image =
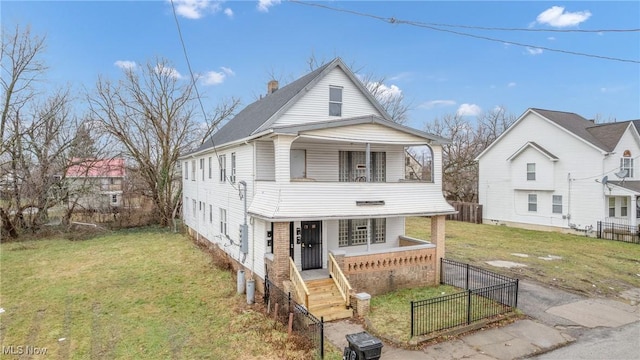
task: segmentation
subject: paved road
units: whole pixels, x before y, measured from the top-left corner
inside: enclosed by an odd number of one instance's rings
[[[640,359],[640,322],[636,322],[617,328],[603,328],[593,329],[585,333],[572,344],[534,358],[541,360],[589,359],[632,360],[636,360]]]

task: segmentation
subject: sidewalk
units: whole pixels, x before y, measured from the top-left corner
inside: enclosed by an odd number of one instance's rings
[[[519,320],[507,326],[480,331],[446,342],[424,347],[420,350],[408,350],[396,347],[383,341],[381,360],[442,359],[496,359],[505,360],[523,358],[546,352],[566,345],[576,340],[575,336],[580,336],[586,329],[599,328],[617,328],[640,320],[640,307],[605,299],[589,299],[555,289],[549,289],[533,283],[521,282],[522,286],[519,296],[520,310],[535,320]],[[325,324],[325,337],[340,350],[348,346],[345,335],[365,331],[361,324],[349,320],[345,320]]]

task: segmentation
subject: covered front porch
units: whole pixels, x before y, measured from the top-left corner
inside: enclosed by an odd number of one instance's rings
[[[404,217],[390,219],[387,224],[389,231],[384,242],[374,243],[374,232],[368,233],[367,244],[349,245],[339,241],[339,220],[322,220],[273,222],[273,251],[265,256],[266,270],[269,277],[276,285],[291,292],[299,303],[304,305],[317,317],[323,316],[327,321],[351,316],[358,303],[358,296],[366,292],[366,296],[381,294],[402,288],[437,284],[440,258],[444,257],[444,237],[445,215],[432,216],[431,227],[431,239],[416,239],[404,236]],[[402,230],[400,234],[395,232],[401,222]]]

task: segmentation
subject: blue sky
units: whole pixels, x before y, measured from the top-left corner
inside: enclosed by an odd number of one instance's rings
[[[495,2],[373,1],[333,1],[313,2],[323,7],[284,1],[236,1],[174,0],[183,37],[193,71],[201,76],[198,86],[206,109],[213,109],[220,99],[240,98],[245,106],[266,92],[266,85],[273,75],[283,85],[309,71],[307,60],[313,55],[318,61],[328,61],[337,56],[358,71],[385,77],[389,91],[402,92],[411,107],[409,125],[421,129],[434,118],[459,112],[467,117],[500,106],[518,117],[529,107],[575,112],[587,118],[627,120],[640,118],[640,32],[575,32],[567,30],[640,29],[640,1]],[[166,1],[3,1],[0,5],[2,27],[31,25],[33,32],[47,36],[48,85],[71,85],[78,95],[94,86],[99,75],[117,80],[123,66],[144,64],[160,56],[172,62],[177,73],[187,82],[189,73],[170,3]],[[427,28],[428,24],[440,24],[437,28],[495,39],[491,41]],[[632,61],[620,61],[558,52],[551,49]],[[508,28],[530,30],[482,30],[473,27]],[[381,21],[377,17],[396,21]]]

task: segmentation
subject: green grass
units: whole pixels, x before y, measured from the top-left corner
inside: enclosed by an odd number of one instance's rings
[[[621,291],[640,287],[640,245],[567,234],[519,229],[505,226],[479,225],[454,221],[446,221],[446,257],[475,265],[521,279],[529,279],[590,296],[618,299]],[[430,220],[426,218],[407,218],[407,236],[430,239]],[[492,260],[503,260],[525,264],[527,267],[513,268],[509,269],[492,267],[485,262]],[[560,260],[541,260],[549,255],[561,256]],[[528,254],[528,258],[516,257],[513,253]]]
[[[461,290],[454,287],[448,286],[439,286],[437,287],[424,287],[398,290],[387,294],[372,297],[370,305],[370,314],[366,317],[371,323],[376,332],[385,337],[403,342],[410,339],[411,330],[410,326],[411,314],[411,309],[410,302],[427,299],[459,292]]]
[[[3,346],[29,345],[48,349],[47,358],[69,358],[76,359],[99,358],[138,359],[145,358],[226,359],[311,359],[310,351],[296,348],[296,343],[289,340],[283,328],[264,316],[258,305],[248,306],[244,297],[236,294],[235,282],[230,273],[214,267],[209,257],[184,236],[160,230],[146,229],[118,232],[84,241],[53,239],[2,244],[0,248],[0,306],[6,311],[1,314],[0,341]],[[329,358],[339,358],[337,349],[329,349]]]

